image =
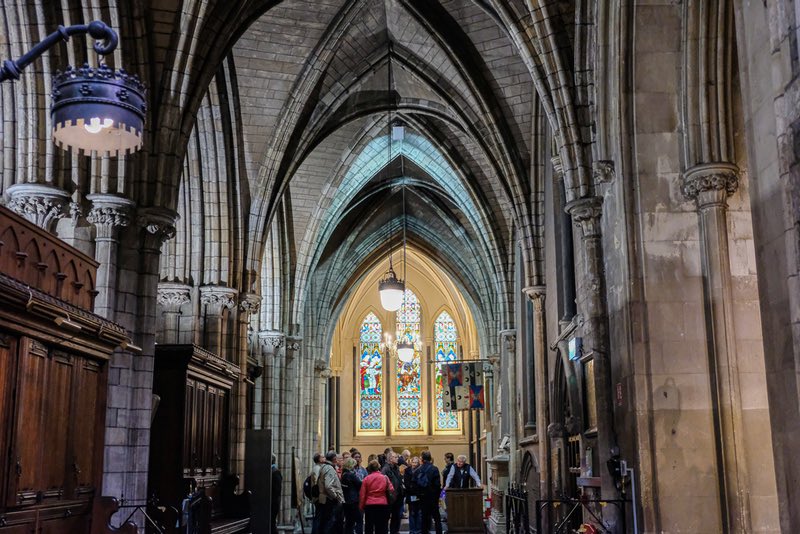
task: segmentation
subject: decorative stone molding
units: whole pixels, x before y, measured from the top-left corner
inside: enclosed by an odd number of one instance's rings
[[[87,221],[94,225],[97,229],[97,238],[113,238],[119,228],[129,226],[131,221],[131,213],[136,204],[132,201],[120,196],[105,194],[92,194],[85,197],[92,202],[92,207],[87,216]]]
[[[297,356],[300,351],[302,341],[302,337],[290,336],[286,336],[286,356],[287,360],[292,360]]]
[[[246,315],[252,315],[258,313],[262,300],[261,296],[253,293],[246,293],[239,296],[239,311]]]
[[[175,313],[179,312],[182,305],[190,302],[190,293],[191,289],[189,285],[164,282],[158,283],[157,301],[159,305],[163,307],[165,311]]]
[[[614,162],[610,160],[601,160],[593,162],[593,179],[596,184],[612,182],[615,176],[615,171]]]
[[[320,378],[326,379],[332,377],[332,371],[328,364],[326,360],[319,359],[314,361],[314,369],[315,373],[319,375]]]
[[[737,191],[739,183],[739,170],[736,165],[727,163],[710,163],[695,166],[684,173],[681,186],[681,190],[686,200],[694,200],[699,208],[710,205],[724,205],[727,198]]]
[[[69,209],[70,217],[72,218],[73,222],[77,222],[79,218],[83,216],[83,211],[82,207],[80,203],[75,201],[71,201],[69,205]]]
[[[575,225],[580,228],[584,237],[596,237],[601,234],[600,221],[602,213],[602,198],[597,196],[578,199],[568,203],[565,208],[572,218]]]
[[[236,304],[236,298],[237,292],[235,289],[223,286],[208,285],[200,287],[200,295],[201,303],[205,308],[206,316],[217,316],[222,315],[224,309],[233,310]]]
[[[70,199],[66,191],[49,185],[31,183],[11,185],[7,190],[9,199],[7,207],[48,232],[52,231],[52,227],[55,222],[66,215]]]
[[[261,331],[258,335],[260,344],[263,350],[273,354],[277,354],[279,348],[283,346],[285,339],[283,333],[275,331]]]
[[[551,161],[553,166],[554,174],[554,178],[559,181],[564,176],[564,171],[562,163],[560,156],[556,155],[551,157]]]
[[[144,229],[152,246],[159,248],[166,241],[173,238],[176,232],[175,225],[179,217],[177,212],[165,208],[153,207],[143,208],[138,210],[137,224]]]
[[[546,286],[541,285],[539,286],[530,286],[526,287],[522,290],[526,295],[534,304],[534,310],[537,312],[541,312],[544,307],[546,295]]]

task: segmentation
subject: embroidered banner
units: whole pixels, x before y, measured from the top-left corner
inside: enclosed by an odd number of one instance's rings
[[[445,378],[445,386],[442,393],[442,406],[444,411],[450,411],[476,409],[485,409],[485,403],[483,376],[483,362],[470,362],[468,363],[453,363],[443,364],[440,368],[440,372]]]

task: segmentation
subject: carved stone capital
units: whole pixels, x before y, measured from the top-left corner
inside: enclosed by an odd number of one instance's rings
[[[681,186],[682,192],[687,200],[694,200],[698,208],[714,205],[726,205],[727,198],[738,190],[739,180],[739,170],[736,165],[727,163],[709,163],[695,166],[684,173]]]
[[[594,182],[597,184],[602,183],[610,183],[615,178],[615,173],[614,162],[609,160],[594,161],[592,170]]]
[[[237,292],[235,289],[223,286],[208,285],[200,287],[200,295],[201,303],[205,308],[206,316],[221,316],[224,309],[233,310],[236,304],[236,298]]]
[[[596,237],[601,234],[600,221],[602,213],[602,203],[603,201],[601,197],[585,197],[570,202],[565,206],[565,210],[569,213],[572,218],[575,225],[581,229],[583,237]]]
[[[61,189],[43,184],[28,183],[11,185],[7,190],[9,199],[7,207],[48,232],[52,231],[53,224],[67,214],[70,198],[67,192]]]
[[[540,313],[543,311],[545,302],[546,292],[546,286],[541,285],[539,286],[530,286],[523,288],[523,291],[526,295],[533,303],[535,312]]]
[[[143,208],[138,210],[137,224],[144,229],[146,244],[154,248],[159,249],[164,242],[174,237],[176,232],[175,225],[179,217],[177,212],[165,208],[153,207]]]
[[[314,363],[314,371],[318,374],[320,378],[326,379],[332,377],[332,371],[328,364],[326,360],[321,359],[317,359]]]
[[[252,315],[258,313],[261,303],[261,296],[254,293],[245,293],[240,295],[239,300],[239,311],[247,315]]]
[[[302,337],[292,336],[286,336],[286,354],[287,360],[291,360],[295,358],[299,353],[301,348],[302,341]]]
[[[190,302],[190,286],[183,284],[160,282],[158,285],[157,302],[163,308],[165,312],[172,313],[178,313],[182,305]]]
[[[118,229],[130,225],[132,211],[135,206],[134,202],[130,200],[119,196],[106,194],[92,194],[85,197],[92,202],[92,206],[87,216],[87,220],[97,228],[97,238],[114,238]]]
[[[270,354],[274,356],[283,345],[284,341],[284,337],[282,333],[271,330],[265,330],[258,333],[258,341],[261,346],[261,351],[266,354]]]
[[[508,352],[512,353],[516,351],[516,329],[507,329],[500,331],[500,335],[501,339],[504,344],[505,348]]]

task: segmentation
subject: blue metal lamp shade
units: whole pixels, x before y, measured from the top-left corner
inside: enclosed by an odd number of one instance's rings
[[[55,76],[53,82],[51,115],[53,127],[53,141],[61,148],[67,150],[78,150],[82,153],[95,152],[112,156],[129,154],[141,149],[146,109],[145,99],[146,89],[137,76],[130,75],[121,69],[115,71],[104,64],[94,68],[86,64],[79,68],[69,67],[66,71]]]

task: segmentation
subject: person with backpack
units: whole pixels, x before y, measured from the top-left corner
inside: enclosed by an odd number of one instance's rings
[[[360,490],[362,485],[362,481],[358,476],[356,472],[356,460],[351,457],[345,460],[343,466],[343,472],[341,480],[345,500],[344,505],[344,534],[363,534],[363,515],[359,507],[360,501]]]
[[[389,502],[395,493],[395,489],[387,476],[383,475],[380,471],[380,463],[376,460],[371,460],[367,468],[368,474],[362,483],[359,502],[360,508],[365,514],[365,534],[388,534],[389,508]]]
[[[390,534],[399,534],[400,527],[403,517],[404,492],[403,489],[403,478],[398,465],[398,454],[389,449],[386,455],[386,462],[381,471],[390,481],[395,489],[394,499],[389,502],[390,516],[391,517],[389,526]]]
[[[408,508],[409,530],[409,534],[421,534],[422,530],[421,504],[420,495],[420,489],[414,479],[414,473],[421,466],[420,458],[415,456],[410,459],[409,464],[404,473],[404,485],[406,496],[406,501]]]
[[[319,494],[318,478],[321,466],[320,465],[322,458],[321,453],[315,453],[313,457],[313,466],[311,472],[305,480],[303,484],[303,494],[312,504],[314,508],[314,514],[312,522],[311,534],[321,534],[319,523],[319,515],[317,507],[317,502]]]
[[[281,494],[281,488],[283,480],[282,474],[277,465],[277,456],[273,453],[271,456],[272,463],[271,468],[271,534],[278,534],[277,520],[280,512]]]
[[[425,450],[421,453],[422,464],[418,469],[414,471],[414,480],[419,489],[421,502],[422,520],[422,533],[428,534],[430,530],[432,520],[435,525],[436,534],[442,534],[443,531],[441,518],[439,510],[439,502],[441,490],[441,480],[439,471],[433,463],[430,451]]]
[[[334,464],[336,457],[336,451],[331,451],[326,454],[325,459],[318,463],[319,470],[316,476],[315,484],[309,490],[312,496],[312,500],[315,504],[315,514],[312,526],[312,534],[342,534],[342,504],[344,500],[342,488]]]

